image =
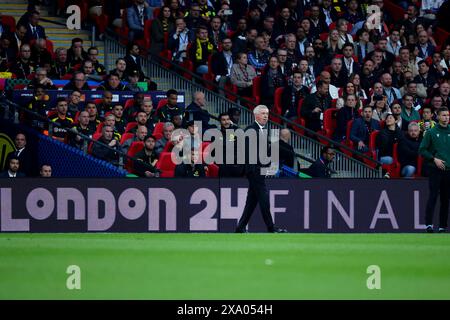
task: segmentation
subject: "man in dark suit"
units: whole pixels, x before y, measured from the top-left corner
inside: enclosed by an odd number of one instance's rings
[[[259,157],[259,148],[261,148],[263,143],[269,144],[268,122],[269,118],[269,110],[265,105],[260,105],[254,108],[255,122],[246,128],[247,133],[252,134],[256,136],[256,144],[252,144],[250,149],[250,144],[248,140],[246,142],[246,161],[245,170],[249,185],[247,198],[245,207],[235,232],[238,233],[245,233],[247,225],[258,203],[265,223],[268,230],[268,232],[277,233],[287,232],[286,230],[275,227],[270,210],[269,196],[265,181],[265,170],[268,166],[261,163]],[[251,162],[255,162],[255,153],[257,158],[256,164]],[[266,148],[269,150],[270,146]]]
[[[332,147],[326,146],[321,149],[321,156],[313,163],[311,165],[305,172],[312,177],[317,178],[331,178],[332,170],[329,166],[335,156],[335,151]]]
[[[17,151],[13,151],[8,154],[7,157],[6,163],[9,164],[9,160],[15,157],[19,159],[20,165],[18,171],[29,177],[37,176],[39,168],[35,164],[35,156],[31,149],[27,146],[27,142],[26,137],[22,132],[16,135],[14,142]],[[5,167],[5,171],[9,168]]]
[[[329,84],[324,82],[323,80],[319,80],[316,86],[317,88],[317,92],[307,95],[305,99],[302,107],[300,112],[302,117],[305,118],[307,128],[316,132],[321,129],[322,117],[323,112],[327,109],[331,107],[331,97],[329,93]]]
[[[25,174],[19,171],[20,165],[20,161],[18,157],[14,156],[11,156],[7,161],[7,166],[6,170],[0,173],[0,178],[8,178],[25,177]]]
[[[125,73],[129,74],[128,75],[133,73],[136,69],[139,73],[139,81],[143,81],[145,77],[145,75],[141,67],[141,64],[139,54],[140,50],[138,45],[134,43],[132,43],[128,46],[127,50],[127,54],[124,58],[124,59],[126,63],[126,68]]]
[[[27,26],[27,30],[25,38],[29,41],[33,40],[42,39],[46,39],[46,35],[44,27],[43,28],[40,24],[39,26],[40,13],[36,11],[34,11],[30,16],[29,22]]]
[[[353,57],[354,53],[354,49],[353,44],[349,43],[345,43],[343,47],[342,68],[343,73],[347,76],[347,78],[352,74],[357,73],[355,74],[360,74],[361,69],[359,64],[355,61]]]
[[[374,130],[380,130],[380,126],[378,121],[372,118],[373,113],[371,105],[366,105],[363,109],[362,117],[357,119],[353,122],[350,134],[350,138],[354,144],[354,148],[360,152],[364,153],[370,150],[368,148],[369,143],[370,135]]]
[[[26,26],[22,25],[17,25],[16,30],[15,32],[10,35],[10,48],[12,49],[14,56],[17,56],[19,52],[22,45],[23,44],[28,43],[25,37],[26,35],[27,30]]]

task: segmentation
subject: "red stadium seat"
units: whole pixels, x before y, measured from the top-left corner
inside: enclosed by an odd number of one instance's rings
[[[324,135],[328,137],[328,138],[332,138],[335,130],[337,126],[337,120],[336,116],[338,110],[335,108],[332,108],[325,110],[324,114],[323,123]]]
[[[207,166],[206,176],[209,177],[218,177],[219,175],[219,168],[216,164],[212,163]]]
[[[215,79],[215,75],[213,73],[207,72],[209,73],[203,74],[202,78],[206,81],[204,81],[204,86],[209,90],[214,91],[215,87],[213,84]]]
[[[102,133],[102,129],[104,125],[104,122],[100,122],[97,127],[96,133],[102,134],[100,133]]]
[[[194,71],[194,65],[192,61],[186,59],[179,65],[183,68],[189,70],[192,74]],[[189,73],[187,72],[183,72],[183,77],[191,81],[193,76]]]
[[[135,157],[136,154],[141,151],[144,147],[144,143],[141,141],[134,141],[131,145],[129,149],[128,148],[127,156],[131,157]],[[134,173],[133,162],[132,160],[127,158],[125,167],[129,172]]]
[[[10,32],[15,32],[16,28],[16,22],[14,16],[6,15],[2,15],[2,23],[8,25]]]
[[[164,147],[163,151],[161,152],[171,152],[174,146],[172,142],[170,141],[168,141]]]
[[[170,152],[162,152],[160,155],[159,160],[156,165],[157,170],[158,169],[162,171],[161,172],[160,177],[173,177],[175,172],[175,168],[176,166],[174,162],[172,161],[171,157],[172,153]]]
[[[170,69],[172,65],[171,64],[169,61],[173,61],[172,60],[172,52],[169,50],[164,50],[160,52],[159,55],[159,56],[164,59],[161,59],[161,63],[165,68]],[[165,60],[169,60],[167,61]]]
[[[285,88],[281,87],[275,90],[274,97],[274,105],[273,110],[274,114],[281,116],[282,116],[282,110],[281,99],[284,89]],[[275,116],[272,120],[277,123],[281,124],[282,122],[281,118]]]
[[[153,131],[153,135],[155,136],[157,140],[161,139],[163,137],[163,133],[164,123],[162,122],[158,122],[155,126]]]
[[[129,122],[126,127],[125,129],[125,133],[129,132],[131,130],[137,126],[139,124],[136,122]]]
[[[134,99],[127,99],[124,106],[124,110],[129,108],[133,106],[134,104]]]
[[[161,99],[158,103],[156,111],[157,111],[168,103],[168,99]]]
[[[120,142],[121,145],[125,143],[128,139],[134,138],[135,134],[134,133],[126,132],[122,135]]]

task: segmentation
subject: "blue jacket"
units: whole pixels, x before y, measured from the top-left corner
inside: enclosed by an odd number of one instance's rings
[[[365,122],[363,118],[359,118],[355,120],[354,119],[352,126],[350,135],[350,139],[356,144],[358,144],[360,140],[366,143],[369,141],[369,133],[365,124]],[[380,130],[380,126],[378,121],[373,119],[371,119],[371,125],[372,131],[375,130]]]
[[[144,29],[140,22],[139,17],[137,6],[133,5],[127,9],[127,22],[131,30],[136,30],[143,31]],[[152,18],[152,11],[150,7],[144,7],[144,21]]]

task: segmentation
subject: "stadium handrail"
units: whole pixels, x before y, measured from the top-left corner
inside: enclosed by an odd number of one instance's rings
[[[315,138],[323,145],[319,140],[325,141],[334,148],[338,147],[342,150],[343,149],[358,157],[366,160],[374,164],[377,169],[382,168],[382,163],[377,160],[346,145],[331,139],[299,124],[283,116],[274,113],[273,111],[269,110],[270,114],[271,115],[281,119],[285,122],[302,130]],[[253,101],[246,99],[238,94],[228,90],[225,88],[221,88],[215,83],[201,77],[187,69],[177,64],[172,61],[151,52],[140,46],[135,42],[140,48],[140,50],[145,50],[154,62],[160,64],[160,61],[170,64],[173,69],[190,75],[200,83],[206,83],[217,90],[225,92],[229,95],[235,96],[238,102],[237,104],[240,108],[249,111],[249,109],[239,103],[240,101],[244,101],[255,106],[257,105]],[[114,31],[108,28],[105,37],[111,40],[118,40],[113,37],[126,40],[122,35],[114,33]],[[364,163],[363,163],[364,166],[371,167]],[[204,87],[204,90],[209,90],[208,88]],[[119,45],[124,45],[120,42],[119,40]]]

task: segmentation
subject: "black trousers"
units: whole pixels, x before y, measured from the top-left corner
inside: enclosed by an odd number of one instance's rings
[[[440,211],[439,228],[447,228],[447,225],[449,210],[450,178],[450,170],[443,171],[433,167],[429,168],[429,196],[426,207],[426,225],[433,225],[433,217],[438,195],[440,195]]]
[[[245,230],[246,227],[258,203],[259,204],[262,215],[268,231],[271,232],[274,230],[274,225],[270,211],[270,207],[269,196],[265,181],[265,177],[260,174],[259,169],[257,173],[249,173],[247,176],[249,183],[248,193],[245,207],[237,228],[237,230],[241,231]]]

